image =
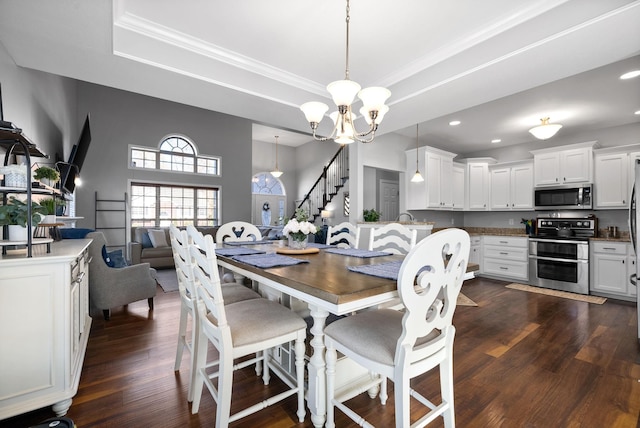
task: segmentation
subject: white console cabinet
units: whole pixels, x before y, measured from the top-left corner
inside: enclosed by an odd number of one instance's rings
[[[620,242],[597,241],[591,243],[591,273],[590,288],[591,294],[631,301],[636,301],[636,288],[630,283],[629,279],[630,275],[636,272],[635,259],[633,248],[630,243]]]
[[[11,250],[0,258],[0,335],[2,339],[2,351],[0,355],[0,420],[50,405],[58,417],[66,414],[77,391],[91,324],[88,295],[88,246],[91,240],[77,240],[65,240],[52,244],[51,253],[46,253],[44,246],[33,247],[33,257],[27,259],[25,250]]]

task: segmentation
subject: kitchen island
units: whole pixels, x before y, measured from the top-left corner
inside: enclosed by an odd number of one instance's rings
[[[0,355],[0,420],[50,405],[57,416],[66,414],[77,391],[90,329],[88,281],[88,253],[89,239],[62,240],[51,244],[51,252],[47,253],[45,246],[34,246],[32,257],[27,258],[25,249],[11,250],[0,257],[0,336],[2,340],[2,351]]]

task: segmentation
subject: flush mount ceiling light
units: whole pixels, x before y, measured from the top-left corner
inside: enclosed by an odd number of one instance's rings
[[[371,142],[375,137],[375,133],[384,116],[390,108],[384,104],[391,94],[388,89],[381,87],[370,87],[361,90],[361,85],[349,79],[349,29],[350,13],[349,0],[346,1],[346,60],[345,79],[332,82],[326,87],[338,109],[338,110],[330,115],[335,125],[329,137],[324,138],[316,136],[316,131],[320,122],[329,108],[326,104],[319,102],[308,102],[300,106],[313,132],[314,139],[320,141],[331,139],[340,144],[348,144],[357,141],[365,143]],[[360,111],[369,126],[368,131],[360,133],[355,129],[354,122],[356,115],[352,113],[352,105],[356,93],[364,105]]]
[[[425,181],[419,170],[418,163],[419,158],[418,153],[418,124],[416,124],[416,171],[412,179],[411,178],[411,182],[417,183]]]
[[[550,117],[546,117],[541,119],[542,124],[530,129],[529,132],[535,137],[539,139],[544,140],[548,139],[554,136],[559,130],[563,126],[560,124],[549,124]]]
[[[457,120],[453,120],[449,122],[449,125],[452,126],[457,126],[461,124],[461,121]]]
[[[275,147],[276,151],[275,162],[275,169],[269,173],[273,176],[273,177],[278,178],[284,173],[278,169],[278,140],[279,136],[275,136]]]
[[[635,70],[626,73],[620,76],[620,79],[625,80],[633,78],[640,76],[640,70]]]

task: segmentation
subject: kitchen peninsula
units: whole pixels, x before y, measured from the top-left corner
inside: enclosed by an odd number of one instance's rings
[[[89,239],[62,240],[51,244],[51,252],[47,253],[45,246],[37,245],[33,247],[32,257],[26,257],[26,249],[10,250],[0,257],[0,335],[3,341],[0,357],[0,420],[49,405],[58,416],[66,414],[77,391],[89,335],[90,327],[88,286],[89,282],[88,253]]]

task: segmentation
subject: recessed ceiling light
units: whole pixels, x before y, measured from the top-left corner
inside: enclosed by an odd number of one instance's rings
[[[491,143],[496,144],[496,143],[500,143],[501,141],[501,139],[495,139],[491,140]]]
[[[640,115],[640,110],[637,111],[633,113],[636,115]]]
[[[634,78],[640,76],[640,70],[635,70],[626,73],[620,76],[621,77],[619,78],[624,80]]]
[[[454,121],[450,121],[449,124],[451,126],[456,126],[462,123],[460,122],[462,121],[456,120],[452,120]]]

